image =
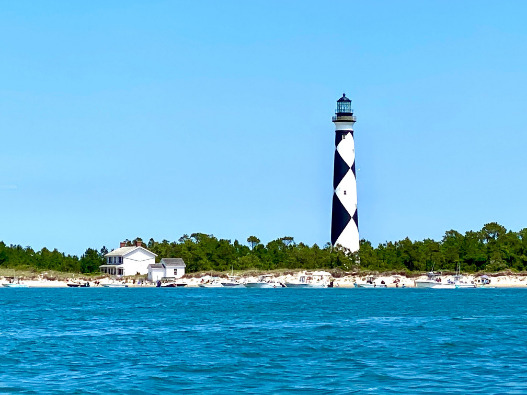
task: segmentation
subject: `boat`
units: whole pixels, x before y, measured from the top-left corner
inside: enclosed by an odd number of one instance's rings
[[[387,285],[385,284],[367,283],[356,283],[353,285],[357,288],[387,288]]]
[[[223,282],[221,283],[223,287],[234,288],[245,288],[245,285],[241,283],[235,282]]]
[[[427,273],[427,279],[421,280],[416,280],[415,283],[416,288],[431,288],[441,284],[441,272],[436,272],[432,271]]]
[[[310,288],[309,284],[305,283],[295,282],[286,282],[285,285],[288,288]]]
[[[474,283],[470,283],[466,282],[463,280],[455,280],[454,283],[454,285],[456,289],[463,288],[476,288],[476,284]]]
[[[222,287],[224,286],[220,283],[203,283],[205,284],[200,284],[197,286],[204,288],[213,288]]]
[[[187,283],[183,283],[174,281],[164,281],[158,280],[156,283],[156,287],[170,288],[179,287],[183,287],[187,286]]]
[[[469,288],[476,288],[476,284],[466,283],[467,282],[453,281],[449,280],[448,282],[442,283],[438,283],[432,287],[429,288],[432,289],[450,289]]]
[[[460,268],[460,264],[458,261],[456,270],[456,274],[454,277],[454,282],[455,288],[476,288],[476,285],[474,281],[470,282],[462,275],[461,274]]]
[[[331,275],[329,272],[314,272],[313,273],[307,272],[299,277],[297,281],[290,282],[286,282],[285,285],[288,288],[327,288],[329,284],[329,278]]]
[[[285,282],[285,286],[288,288],[306,288],[310,287],[308,285],[307,279],[305,275],[302,275],[301,277],[300,275],[297,281],[287,282]]]
[[[245,288],[245,284],[244,284],[239,281],[239,277],[231,275],[232,276],[228,276],[228,281],[221,281],[221,283],[223,287],[234,288]]]
[[[315,284],[305,283],[307,284],[301,283],[296,283],[286,282],[285,285],[285,287],[290,288],[326,288],[329,286],[325,284]]]
[[[281,288],[286,286],[278,282],[274,281],[274,276],[272,275],[263,275],[259,277],[257,281],[252,282],[248,282],[244,285],[248,288]]]
[[[90,287],[89,281],[85,283],[67,283],[67,286],[70,287],[74,288],[81,287]]]
[[[491,279],[486,275],[482,275],[478,281],[477,282],[476,287],[478,288],[493,289],[497,287],[495,286],[490,285],[491,283]]]
[[[11,288],[28,288],[28,285],[20,281],[19,277],[15,276],[11,277],[6,277],[4,278],[8,280],[8,283],[3,284],[4,287]]]
[[[5,287],[12,288],[28,288],[28,286],[27,284],[19,283],[7,283],[2,285]]]
[[[174,288],[174,287],[178,288],[187,286],[187,284],[185,283],[165,283],[167,284],[163,284],[159,287],[168,288]]]
[[[277,282],[260,282],[256,281],[258,282],[250,282],[245,284],[246,289],[247,288],[281,288],[285,287],[285,285],[281,283]]]
[[[444,283],[437,283],[433,286],[428,288],[433,289],[454,289],[456,288],[454,283],[452,282],[448,282]]]
[[[203,283],[198,284],[199,287],[206,288],[212,288],[223,287],[223,286],[219,278],[212,278],[212,281],[208,281]]]
[[[111,283],[109,284],[103,284],[103,287],[110,288],[125,288],[129,286],[127,284]]]
[[[384,280],[379,283],[380,284],[375,283],[375,281],[374,277],[370,276],[371,277],[367,277],[367,279],[365,283],[354,283],[354,287],[357,288],[387,288],[387,286],[384,281]]]
[[[450,289],[471,288],[476,288],[476,284],[472,281],[473,282],[468,282],[462,274],[461,276],[459,261],[456,270],[456,274],[454,275],[453,280],[449,279],[446,283],[438,283],[430,288],[435,289]]]

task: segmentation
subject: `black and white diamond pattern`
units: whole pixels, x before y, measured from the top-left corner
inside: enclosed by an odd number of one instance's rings
[[[359,245],[357,198],[355,164],[355,155],[353,134],[353,130],[337,130],[335,142],[336,147],[334,165],[334,177],[333,184],[334,188],[332,216],[331,241],[334,246],[339,245],[353,251],[358,251]]]

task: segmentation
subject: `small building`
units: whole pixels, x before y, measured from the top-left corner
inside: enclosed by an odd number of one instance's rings
[[[156,254],[143,247],[141,241],[136,241],[135,246],[126,246],[126,242],[120,242],[120,248],[114,250],[105,255],[106,263],[100,266],[101,273],[119,276],[130,276],[139,274],[143,275],[148,273],[148,266],[155,263]]]
[[[185,273],[186,265],[182,258],[162,258],[160,262],[151,264],[148,267],[148,280],[154,282],[159,281],[163,279],[172,279],[181,278]]]

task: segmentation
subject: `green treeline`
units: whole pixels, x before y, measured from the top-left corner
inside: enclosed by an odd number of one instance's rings
[[[105,262],[104,255],[109,251],[104,247],[99,251],[89,248],[86,251],[80,258],[62,253],[55,249],[51,251],[44,247],[41,251],[35,251],[29,246],[24,248],[19,245],[12,245],[8,246],[4,243],[0,241],[0,268],[32,270],[40,272],[47,270],[53,270],[62,272],[85,273],[94,273],[99,272],[99,266]]]
[[[295,243],[293,237],[285,237],[275,240],[263,245],[257,237],[251,235],[247,240],[249,246],[239,243],[236,239],[233,243],[225,239],[218,239],[213,236],[200,233],[196,233],[189,236],[185,235],[176,242],[169,242],[165,240],[157,242],[152,239],[147,243],[147,248],[158,255],[158,259],[165,257],[182,257],[187,266],[187,272],[212,271],[248,270],[253,269],[267,271],[277,269],[296,269],[341,268],[345,270],[352,270],[355,261],[352,257],[348,257],[344,252],[334,249],[327,243],[322,249],[316,244],[310,247],[302,243]]]
[[[397,270],[418,271],[422,272],[432,270],[455,271],[459,263],[462,272],[476,272],[480,271],[495,272],[505,270],[522,271],[527,270],[527,227],[517,232],[507,231],[505,227],[494,222],[485,225],[480,231],[468,231],[464,235],[454,230],[447,231],[440,242],[429,239],[413,242],[407,238],[398,242],[390,242],[381,244],[375,249],[368,241],[361,241],[360,252],[360,266],[365,269],[378,271]]]
[[[486,271],[491,272],[506,270],[522,271],[527,270],[527,227],[518,232],[507,231],[503,226],[496,223],[488,223],[479,231],[468,231],[464,235],[454,230],[447,231],[440,242],[429,239],[414,242],[407,238],[397,242],[387,242],[374,247],[367,240],[361,240],[359,254],[347,254],[341,250],[331,248],[329,243],[321,248],[317,245],[309,246],[302,243],[296,243],[292,237],[282,237],[263,245],[256,236],[250,236],[245,244],[200,233],[183,236],[176,242],[149,240],[145,247],[157,254],[158,262],[161,258],[182,257],[187,265],[187,272],[244,270],[305,269],[327,269],[383,271],[416,271],[421,272],[431,270],[455,271],[458,264],[464,272]],[[8,246],[0,241],[0,267],[13,269],[52,270],[85,273],[97,273],[100,265],[105,262],[104,256],[108,251],[105,246],[99,250],[88,248],[81,257],[66,255],[56,250],[51,251],[45,248],[39,251],[17,245]]]

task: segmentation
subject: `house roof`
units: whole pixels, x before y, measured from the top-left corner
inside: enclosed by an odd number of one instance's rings
[[[152,264],[148,265],[149,268],[160,269],[165,267],[162,264],[158,263],[156,264]]]
[[[160,263],[163,264],[168,267],[169,266],[175,266],[182,267],[186,267],[186,265],[183,259],[181,258],[162,258]]]
[[[105,253],[105,257],[121,256],[125,256],[138,249],[141,249],[150,254],[153,256],[157,256],[157,255],[145,248],[136,246],[132,246],[128,247],[121,247],[110,252],[106,254]]]

